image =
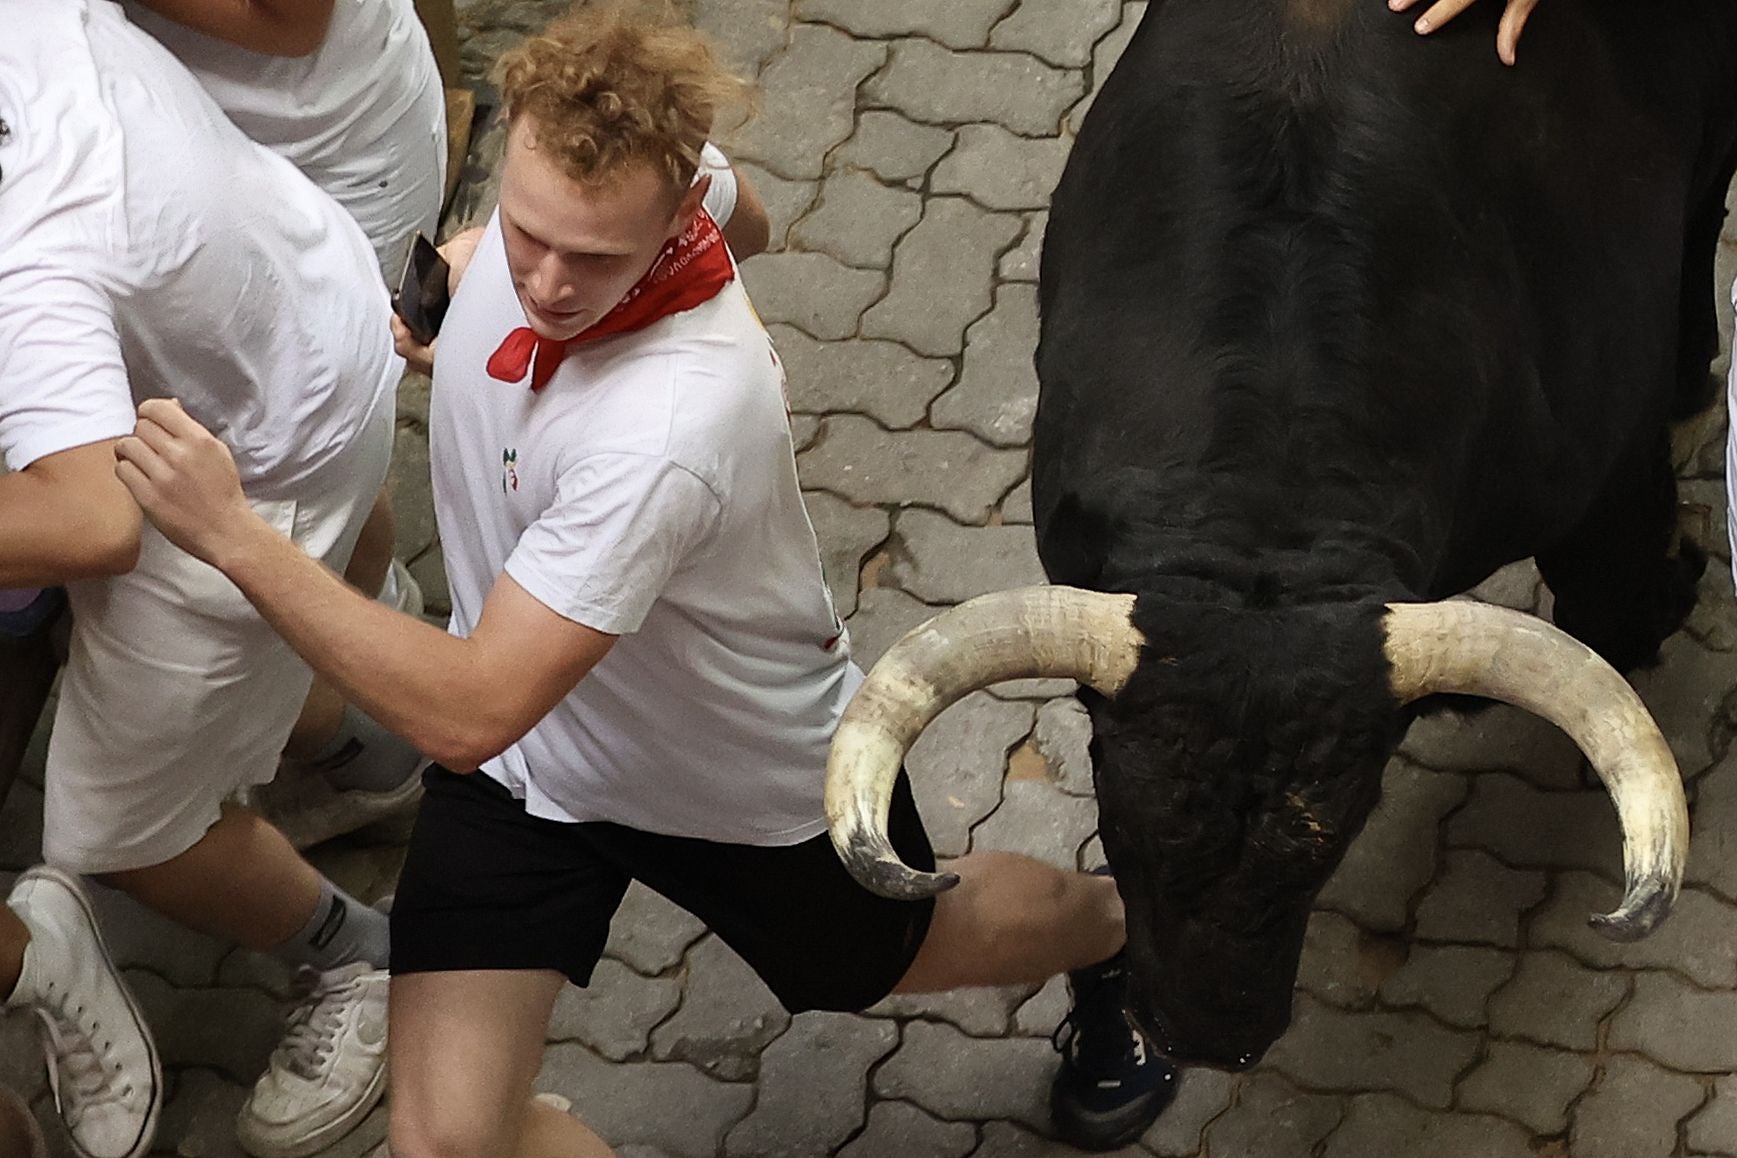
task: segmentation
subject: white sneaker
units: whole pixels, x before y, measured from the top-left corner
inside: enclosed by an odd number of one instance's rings
[[[326,1148],[358,1125],[381,1099],[385,1086],[388,974],[363,961],[322,973],[305,968],[299,979],[308,992],[289,1019],[289,1029],[238,1115],[237,1136],[244,1149],[258,1158],[304,1158]]]
[[[31,932],[22,973],[7,1008],[30,1008],[37,1016],[55,1102],[77,1153],[84,1158],[140,1158],[150,1149],[161,1108],[163,1083],[160,1062],[140,1011],[121,979],[98,930],[90,903],[77,879],[54,868],[38,867],[21,874],[7,902]]]

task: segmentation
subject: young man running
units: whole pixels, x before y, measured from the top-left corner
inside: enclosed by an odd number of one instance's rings
[[[436,501],[455,609],[448,635],[351,594],[241,502],[226,447],[170,401],[144,404],[135,437],[120,444],[120,476],[168,537],[227,573],[283,635],[347,696],[436,759],[394,908],[391,1049],[393,1158],[513,1154],[553,1002],[563,983],[587,983],[626,887],[637,878],[702,918],[757,971],[788,1009],[861,1010],[889,994],[1042,980],[1062,970],[1087,970],[1058,1089],[1058,1120],[1089,1145],[1109,1147],[1141,1133],[1170,1095],[1174,1072],[1146,1050],[1123,1016],[1114,960],[1126,935],[1114,883],[1006,854],[976,854],[952,865],[963,883],[935,901],[910,905],[876,898],[853,883],[830,848],[821,801],[827,750],[841,712],[861,680],[823,580],[815,537],[801,502],[777,356],[744,295],[695,177],[703,142],[734,87],[694,32],[586,10],[554,24],[503,61],[502,92],[511,118],[498,213],[476,246],[441,335],[430,427]],[[900,792],[891,827],[905,856],[934,863],[908,788]]]

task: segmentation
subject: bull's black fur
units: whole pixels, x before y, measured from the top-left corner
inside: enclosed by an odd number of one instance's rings
[[[1259,1054],[1285,1026],[1307,906],[1370,812],[1383,765],[1412,717],[1387,693],[1379,618],[1385,602],[1446,598],[1512,560],[1535,555],[1556,596],[1556,620],[1625,669],[1649,660],[1691,609],[1701,556],[1672,552],[1675,499],[1665,424],[1704,404],[1716,336],[1712,260],[1737,152],[1737,5],[1728,0],[1545,0],[1529,25],[1519,69],[1504,69],[1492,53],[1497,5],[1482,5],[1427,42],[1375,0],[1158,0],[1096,100],[1057,191],[1043,255],[1034,497],[1040,554],[1054,581],[1140,595],[1134,619],[1151,644],[1127,690],[1111,703],[1089,695],[1105,844],[1127,901],[1140,1012],[1178,1054],[1231,1064]]]

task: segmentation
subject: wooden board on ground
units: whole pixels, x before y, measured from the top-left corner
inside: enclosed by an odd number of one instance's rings
[[[475,94],[467,89],[448,88],[445,93],[448,137],[447,171],[442,201],[443,208],[449,203],[456,188],[467,156],[476,110]]]

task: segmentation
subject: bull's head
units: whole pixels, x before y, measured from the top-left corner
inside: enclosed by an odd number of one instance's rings
[[[1237,1068],[1254,1063],[1286,1027],[1308,908],[1374,804],[1388,743],[1368,742],[1384,728],[1372,715],[1346,723],[1369,734],[1348,745],[1330,733],[1337,715],[1327,710],[1275,747],[1252,721],[1249,736],[1161,694],[1165,681],[1144,679],[1141,666],[1166,663],[1165,648],[1133,626],[1134,597],[1050,587],[986,596],[945,613],[909,634],[880,661],[848,710],[832,747],[826,798],[833,842],[855,878],[879,895],[914,900],[950,888],[957,878],[914,871],[900,861],[884,834],[892,788],[908,747],[939,712],[965,694],[1004,679],[1070,677],[1093,689],[1094,753],[1104,843],[1126,904],[1134,983],[1131,1010],[1154,1041],[1180,1059]],[[1618,910],[1591,920],[1606,936],[1623,941],[1643,936],[1667,913],[1677,894],[1686,855],[1688,819],[1680,781],[1666,741],[1626,682],[1590,650],[1537,618],[1480,603],[1388,605],[1382,623],[1389,709],[1434,693],[1474,694],[1513,704],[1552,720],[1578,743],[1612,795],[1624,835],[1626,893]],[[1220,766],[1239,781],[1235,786],[1204,781]],[[1178,771],[1165,763],[1193,759],[1205,766]]]

